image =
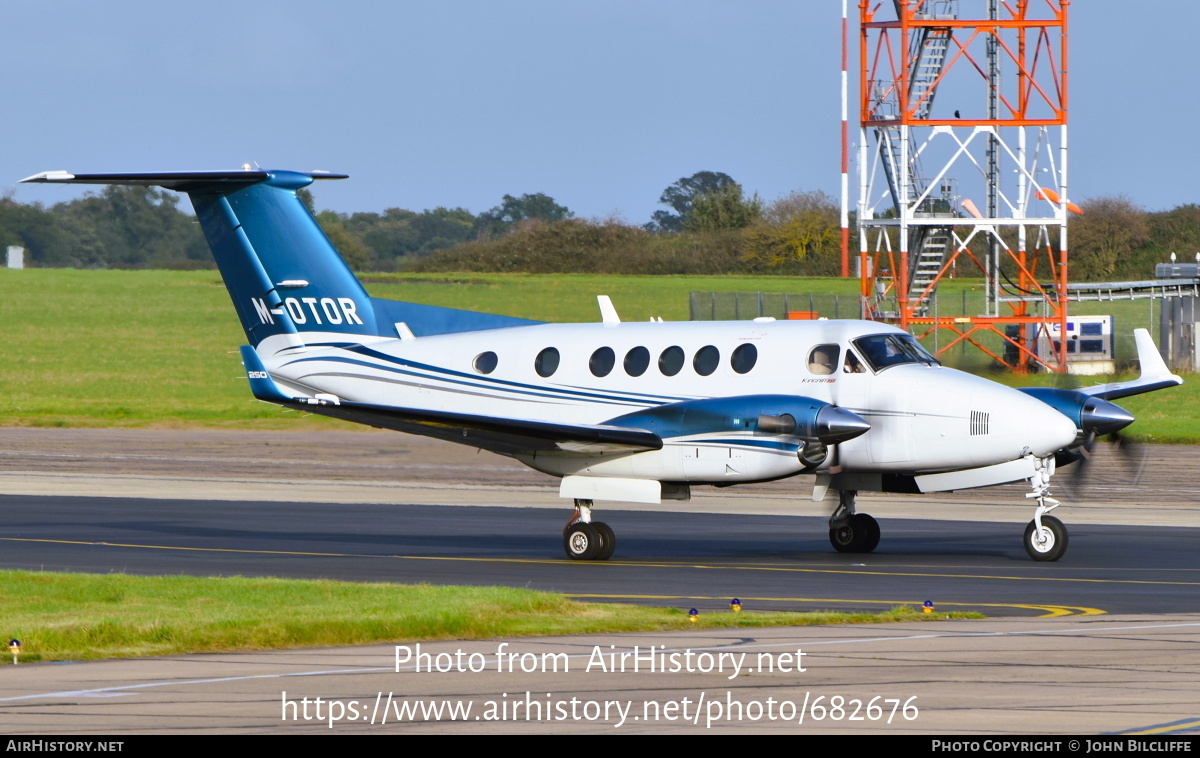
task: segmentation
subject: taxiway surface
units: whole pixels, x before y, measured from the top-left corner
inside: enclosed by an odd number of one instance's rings
[[[1063,494],[1072,547],[1058,564],[1038,564],[1025,557],[1019,535],[1032,510],[1019,486],[927,497],[866,495],[859,504],[880,519],[884,537],[876,554],[837,555],[825,539],[827,505],[812,503],[802,480],[723,491],[699,491],[692,502],[664,507],[599,507],[600,515],[618,530],[618,555],[608,563],[573,563],[562,556],[559,533],[568,514],[552,480],[495,456],[402,435],[353,431],[303,435],[212,431],[6,429],[0,436],[0,566],[96,572],[238,574],[532,586],[580,597],[700,608],[703,613],[727,612],[732,595],[751,608],[877,608],[932,599],[941,609],[979,609],[991,619],[930,624],[738,630],[427,643],[427,654],[478,653],[489,667],[500,644],[528,660],[564,660],[563,671],[420,672],[395,666],[393,646],[4,667],[0,733],[75,735],[322,732],[557,733],[753,731],[966,735],[1194,734],[1200,731],[1196,694],[1200,689],[1200,569],[1193,550],[1200,528],[1194,448],[1154,447],[1136,484],[1137,465],[1099,449],[1085,499]],[[617,672],[589,666],[596,651],[621,654],[651,648],[670,654],[748,656],[744,672],[692,670]],[[767,671],[763,665],[795,663],[803,649],[805,671]],[[411,709],[455,707],[462,718]]]
[[[565,561],[559,536],[570,510],[557,496],[554,480],[498,457],[453,445],[391,433],[341,432],[301,435],[210,431],[10,429],[0,437],[0,512],[5,520],[3,566],[61,571],[271,575],[358,580],[528,586],[577,596],[715,610],[738,596],[750,607],[789,609],[869,609],[931,600],[943,608],[982,610],[990,616],[1200,612],[1200,568],[1193,552],[1200,525],[1194,447],[1149,447],[1139,484],[1132,483],[1132,463],[1100,448],[1085,497],[1058,512],[1071,530],[1067,557],[1054,564],[1035,563],[1026,556],[1019,538],[1032,510],[1021,485],[924,497],[864,495],[859,507],[880,519],[884,539],[870,555],[839,555],[827,544],[826,504],[811,503],[804,478],[738,489],[698,489],[692,502],[659,506],[598,506],[598,514],[618,532],[615,559],[606,563]]]

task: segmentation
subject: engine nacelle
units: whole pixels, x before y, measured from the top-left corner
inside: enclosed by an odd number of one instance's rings
[[[764,435],[797,437],[801,441],[834,444],[855,438],[870,429],[870,424],[856,414],[824,401],[801,396],[779,395],[747,395],[740,396],[683,401],[645,409],[609,420],[604,424],[641,429],[652,432],[664,439],[719,432],[751,432]]]

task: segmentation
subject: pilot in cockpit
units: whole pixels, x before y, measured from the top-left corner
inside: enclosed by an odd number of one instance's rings
[[[847,350],[845,365],[844,363],[843,373],[865,373],[865,370],[858,358],[853,352]]]

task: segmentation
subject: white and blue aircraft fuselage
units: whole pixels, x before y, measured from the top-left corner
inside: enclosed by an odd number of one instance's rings
[[[575,559],[607,559],[616,547],[614,531],[591,516],[594,500],[649,503],[688,498],[694,485],[725,486],[812,474],[814,501],[836,496],[830,519],[830,542],[841,552],[874,550],[881,536],[875,519],[854,509],[857,491],[934,492],[1029,480],[1037,507],[1025,535],[1025,549],[1036,560],[1057,560],[1066,548],[1066,528],[1047,512],[1059,504],[1048,493],[1056,461],[1071,461],[1098,435],[1117,431],[1134,418],[1107,400],[1182,383],[1165,366],[1144,329],[1137,334],[1141,379],[1072,391],[1037,388],[1017,390],[943,366],[911,336],[896,327],[865,321],[622,322],[607,297],[600,297],[600,323],[557,324],[370,298],[295,194],[313,180],[341,175],[245,171],[75,175],[52,171],[24,181],[155,185],[188,192],[250,342],[241,351],[251,389],[262,400],[374,426],[435,437],[493,451],[561,479],[560,495],[576,505],[563,536],[565,553]]]

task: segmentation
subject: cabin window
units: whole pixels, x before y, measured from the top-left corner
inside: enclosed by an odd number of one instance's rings
[[[649,366],[650,358],[650,354],[648,349],[639,345],[629,350],[625,356],[623,365],[625,371],[628,375],[636,377],[643,375]]]
[[[611,347],[602,347],[594,351],[589,361],[589,367],[591,372],[594,376],[601,377],[607,376],[612,370],[615,364],[615,354]]]
[[[826,375],[833,374],[840,357],[840,347],[835,344],[827,344],[814,347],[808,357],[808,368],[811,374]]]
[[[717,347],[709,345],[698,350],[693,360],[693,366],[698,375],[705,376],[711,375],[719,365],[720,361],[720,354]]]
[[[733,352],[731,358],[731,366],[736,373],[741,374],[745,374],[752,370],[756,363],[757,359],[757,350],[754,344],[745,343],[738,346]]]
[[[671,346],[662,351],[658,363],[661,373],[666,376],[674,376],[680,372],[685,360],[685,354],[682,348],[678,346]]]
[[[477,372],[485,375],[493,372],[497,366],[498,362],[497,354],[491,351],[488,351],[477,355],[473,362],[473,367]]]
[[[557,370],[560,360],[560,355],[558,349],[551,347],[544,349],[540,352],[535,360],[535,369],[539,376],[544,377],[548,377],[554,374]]]

